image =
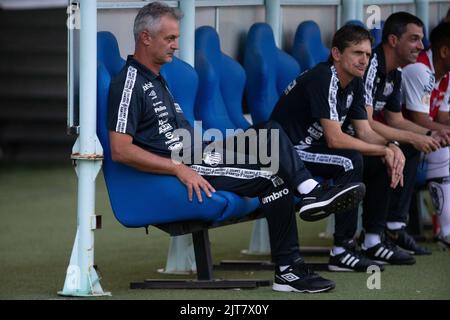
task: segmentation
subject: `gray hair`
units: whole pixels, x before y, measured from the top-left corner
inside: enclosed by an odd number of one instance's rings
[[[142,31],[147,30],[151,32],[157,32],[159,27],[159,23],[162,16],[168,15],[180,22],[184,14],[177,8],[170,7],[166,4],[159,2],[153,2],[146,5],[140,9],[135,19],[133,31],[135,40],[137,43],[139,35]]]

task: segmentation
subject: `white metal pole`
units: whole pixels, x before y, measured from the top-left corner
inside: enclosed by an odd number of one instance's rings
[[[96,6],[95,1],[81,0],[81,26],[80,49],[80,133],[79,139],[80,155],[95,155],[96,125],[96,47],[96,27],[97,23],[96,10]],[[91,176],[94,162],[81,159],[77,161],[78,171],[78,224],[80,233],[79,242],[79,259],[82,272],[81,283],[81,288],[88,289],[88,270],[93,264],[94,234],[90,227],[91,216],[95,215],[95,176]]]
[[[415,0],[415,4],[416,16],[420,18],[424,24],[425,30],[425,32],[429,33],[429,1],[427,0]],[[428,39],[428,35],[426,35],[427,37]]]
[[[80,40],[80,134],[73,148],[72,159],[76,160],[78,179],[77,224],[77,233],[63,291],[59,294],[74,296],[89,296],[110,295],[102,291],[97,274],[94,268],[94,231],[96,227],[95,202],[95,180],[101,165],[103,152],[96,135],[96,99],[97,77],[96,71],[97,63],[96,59],[97,53],[97,16],[96,1],[88,0],[80,0],[80,17],[81,21]]]
[[[356,0],[342,0],[341,11],[341,26],[343,26],[347,21],[352,20],[356,19]]]
[[[184,13],[184,16],[180,23],[180,58],[184,61],[188,63],[192,66],[194,66],[195,60],[195,0],[180,0],[179,3],[180,10]]]
[[[280,40],[281,36],[281,27],[280,23],[281,11],[281,5],[280,0],[266,0],[265,2],[266,14],[266,21],[272,28],[276,45],[280,48],[281,42]]]
[[[185,235],[171,237],[170,240],[169,250],[165,268],[158,269],[158,272],[173,274],[188,274],[196,272],[196,266],[192,235],[187,234]],[[180,23],[180,40],[179,44],[180,48],[180,59],[194,67],[195,61],[195,0],[181,0],[179,3],[179,8],[184,14],[184,16]]]
[[[366,25],[365,19],[364,18],[365,16],[364,11],[364,7],[363,0],[356,0],[355,3],[355,9],[354,7],[355,13],[355,19],[356,19],[362,22]]]

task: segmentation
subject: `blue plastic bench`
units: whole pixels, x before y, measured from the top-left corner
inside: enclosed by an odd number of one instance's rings
[[[111,32],[99,32],[97,40],[98,49],[97,86],[97,133],[104,150],[103,172],[109,196],[112,209],[117,220],[126,227],[137,228],[141,227],[156,226],[173,236],[192,233],[193,237],[197,268],[197,276],[199,281],[162,281],[138,283],[132,284],[132,288],[185,288],[189,287],[198,288],[256,287],[262,285],[269,285],[270,281],[249,280],[231,281],[218,281],[213,279],[212,270],[212,264],[208,234],[208,229],[238,222],[251,220],[260,216],[253,200],[241,197],[229,192],[221,191],[216,192],[211,198],[203,197],[204,203],[199,203],[196,199],[192,202],[188,201],[186,188],[176,177],[146,173],[116,162],[112,161],[109,142],[109,135],[106,122],[110,81],[124,66],[125,62],[120,56],[117,40]],[[193,68],[175,57],[173,62],[165,66],[162,72],[167,78],[170,87],[174,96],[186,114],[189,121],[193,119],[193,104],[197,87],[197,76]],[[183,84],[178,83],[183,80]]]

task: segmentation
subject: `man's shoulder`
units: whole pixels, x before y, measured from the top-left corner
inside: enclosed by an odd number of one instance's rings
[[[305,83],[313,86],[318,85],[320,85],[324,83],[329,83],[332,76],[332,67],[333,66],[328,63],[320,63],[308,71],[304,73],[303,79],[302,79]]]
[[[139,70],[132,65],[128,64],[122,68],[118,74],[112,77],[110,86],[111,90],[123,90],[125,86],[132,86],[128,89],[131,89],[145,82],[145,78],[140,74]]]
[[[382,66],[382,61],[378,60],[380,59],[380,54],[378,50],[375,50],[372,54],[369,60],[367,69],[364,75],[364,80],[367,80],[374,81],[377,74]]]
[[[354,77],[350,83],[352,89],[363,89],[364,87],[364,82],[362,77]]]
[[[402,68],[402,74],[403,76],[412,77],[418,77],[430,74],[431,73],[431,69],[426,65],[425,64],[420,62],[415,62],[417,63],[412,63]]]

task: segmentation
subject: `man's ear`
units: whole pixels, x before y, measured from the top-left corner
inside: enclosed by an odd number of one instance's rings
[[[339,62],[340,60],[341,53],[337,47],[332,47],[331,52],[331,56],[332,54],[333,61]]]
[[[439,49],[439,55],[441,59],[446,59],[450,54],[450,48],[448,46],[444,45]]]
[[[389,34],[388,37],[388,44],[392,47],[396,47],[398,40],[399,40],[397,36],[393,34]]]
[[[151,39],[151,35],[149,31],[145,30],[139,34],[140,41],[145,45],[150,45]]]

